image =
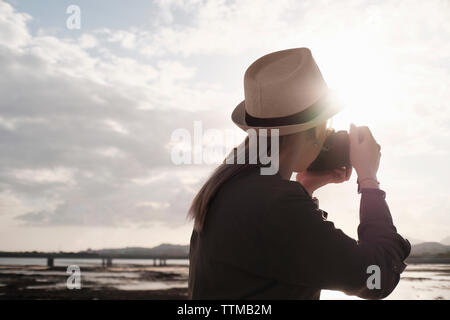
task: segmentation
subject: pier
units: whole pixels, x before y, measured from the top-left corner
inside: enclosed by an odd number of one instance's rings
[[[102,267],[113,267],[113,261],[122,260],[153,260],[153,266],[167,266],[167,259],[174,260],[183,260],[188,259],[187,255],[176,256],[164,255],[132,255],[126,254],[104,255],[93,253],[61,253],[17,252],[0,252],[0,258],[43,258],[47,260],[47,267],[52,268],[54,267],[56,259],[72,259],[76,260],[81,259],[85,260],[86,259],[100,260]]]

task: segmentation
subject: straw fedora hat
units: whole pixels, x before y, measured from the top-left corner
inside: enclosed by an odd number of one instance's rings
[[[294,48],[270,53],[259,58],[250,65],[244,74],[244,89],[245,99],[234,110],[232,114],[232,121],[243,130],[254,129],[279,129],[279,135],[285,135],[303,131],[316,126],[330,118],[344,107],[337,95],[327,86],[309,48]]]

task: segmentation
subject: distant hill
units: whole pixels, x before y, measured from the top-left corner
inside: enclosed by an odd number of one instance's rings
[[[117,248],[115,249],[108,249],[92,250],[92,252],[97,253],[104,255],[112,254],[129,255],[164,255],[173,256],[188,255],[189,251],[189,245],[162,244],[152,248],[136,247]]]
[[[403,237],[406,238],[411,244],[412,245],[420,244],[421,243],[425,242],[425,241],[418,239],[407,236]]]
[[[183,254],[187,255],[189,252],[189,245],[179,245],[165,244],[161,244],[161,245],[151,248],[153,254],[158,254],[179,255],[183,255]]]
[[[445,245],[450,245],[450,236],[447,237],[441,240],[441,243]]]
[[[105,255],[156,255],[179,256],[188,256],[189,252],[189,245],[179,245],[164,243],[151,248],[139,247],[134,247],[116,248],[106,249],[92,250],[89,252]],[[421,241],[413,238],[406,238],[412,243],[412,247],[410,256],[418,257],[445,256],[450,256],[450,245],[437,242],[428,242],[416,243],[416,241]]]
[[[418,244],[412,246],[411,252],[411,256],[430,256],[441,255],[450,254],[450,246],[437,242],[426,242]]]

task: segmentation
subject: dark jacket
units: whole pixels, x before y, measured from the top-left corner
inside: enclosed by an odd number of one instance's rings
[[[327,220],[327,213],[319,209],[316,202],[299,182],[283,180],[280,175],[266,176],[260,174],[258,169],[251,169],[245,173],[231,179],[222,186],[214,198],[208,211],[203,230],[199,233],[193,230],[190,244],[189,299],[320,299],[320,289],[340,290],[348,294],[370,299],[383,298],[390,294],[399,282],[400,274],[406,266],[403,262],[410,252],[410,243],[398,234],[392,220],[385,198],[385,192],[378,189],[361,189],[360,224],[358,228],[358,241],[353,239],[334,226],[333,222]],[[374,271],[367,268],[373,264],[380,268],[381,288],[368,289],[367,281]]]

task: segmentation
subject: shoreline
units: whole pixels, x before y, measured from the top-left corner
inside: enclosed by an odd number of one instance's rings
[[[96,299],[107,300],[162,300],[166,299],[173,300],[187,299],[187,286],[188,266],[178,265],[159,267],[136,265],[124,265],[106,268],[94,266],[90,267],[81,267],[81,289],[68,289],[66,283],[69,276],[66,272],[67,268],[58,266],[50,268],[41,266],[5,265],[0,265],[0,300],[92,300]]]
[[[124,264],[111,267],[89,266],[81,266],[81,289],[67,289],[67,279],[71,276],[66,272],[67,266],[50,267],[31,265],[0,265],[0,300],[145,300],[179,300],[188,298],[187,286],[189,265],[150,266],[146,265]],[[391,296],[392,299],[450,299],[450,264],[416,263],[409,261],[398,287]],[[348,299],[342,293],[324,290],[323,299]]]

